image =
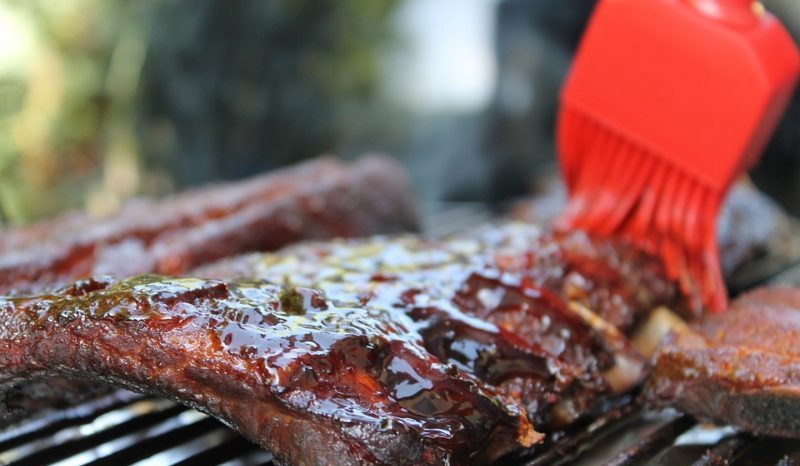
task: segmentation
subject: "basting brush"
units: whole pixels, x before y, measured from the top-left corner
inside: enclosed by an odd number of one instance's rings
[[[717,214],[722,200],[733,180],[756,162],[791,97],[800,69],[800,58],[794,42],[777,19],[751,0],[601,0],[595,9],[562,92],[557,134],[560,166],[570,194],[569,204],[557,223],[558,228],[579,228],[595,234],[621,236],[662,257],[668,275],[679,282],[686,295],[695,297],[695,304],[717,312],[725,308],[728,296],[721,275],[715,231]]]

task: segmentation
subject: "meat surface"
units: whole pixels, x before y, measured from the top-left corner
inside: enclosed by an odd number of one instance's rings
[[[675,407],[698,417],[731,424],[751,432],[796,438],[800,438],[800,288],[763,288],[748,293],[737,299],[725,313],[709,316],[691,327],[677,330],[664,341],[656,353],[654,370],[646,388],[646,396],[654,405]]]
[[[720,251],[721,266],[728,286],[741,289],[753,281],[752,265],[756,261],[768,258],[785,266],[794,261],[800,256],[799,226],[797,221],[788,214],[776,203],[750,183],[745,181],[740,181],[733,186],[726,198],[719,215],[717,227],[717,235]],[[511,215],[514,219],[545,225],[552,224],[565,208],[567,199],[566,189],[557,176],[552,174],[538,182],[539,190],[532,198],[518,202],[512,209]]]
[[[81,213],[73,213],[27,226],[3,230],[0,234],[0,293],[28,293],[55,288],[69,281],[93,274],[104,274],[120,277],[153,272],[178,275],[202,263],[253,250],[271,250],[304,238],[346,237],[415,229],[417,222],[413,193],[403,169],[386,157],[372,156],[346,165],[328,156],[249,179],[188,191],[163,200],[139,200],[129,203],[115,216],[98,220]],[[6,397],[12,412],[0,419],[0,426],[47,408],[63,406],[89,398],[108,389],[100,384],[56,379],[21,385]]]
[[[121,282],[92,280],[77,283],[54,295],[2,300],[0,305],[3,315],[0,387],[42,376],[59,376],[97,380],[140,391],[162,395],[205,411],[229,424],[288,464],[319,464],[324,457],[327,464],[442,464],[447,461],[462,462],[486,449],[486,455],[501,454],[516,445],[528,446],[539,437],[518,411],[455,370],[431,358],[418,343],[411,322],[400,314],[334,303],[317,291],[251,282],[242,284],[142,276]]]
[[[272,250],[301,239],[357,236],[415,229],[417,224],[413,194],[404,171],[390,159],[383,157],[368,157],[348,166],[327,156],[318,159],[247,180],[197,189],[160,201],[135,201],[125,206],[118,215],[104,219],[92,219],[78,213],[3,232],[0,236],[0,294],[29,293],[65,284],[75,279],[96,274],[108,274],[121,277],[144,273],[181,274],[199,265],[232,255],[255,250]]]
[[[269,450],[284,464],[487,464],[541,441],[541,432],[553,431],[596,409],[606,399],[642,381],[645,362],[630,348],[625,332],[608,323],[604,316],[643,316],[652,305],[673,303],[678,293],[668,282],[650,283],[650,293],[633,293],[630,287],[642,280],[659,281],[656,263],[648,257],[577,233],[555,237],[525,225],[506,225],[438,242],[410,236],[301,244],[281,251],[224,261],[196,271],[197,279],[144,276],[129,280],[95,279],[76,283],[54,294],[29,298],[6,298],[0,305],[0,379],[3,390],[38,378],[57,376],[100,381],[171,398],[210,413]],[[632,283],[625,270],[653,270]],[[576,258],[569,267],[555,259],[568,252]],[[603,259],[607,264],[599,268],[600,252],[625,251]],[[595,314],[587,305],[608,300]]]
[[[594,240],[579,232],[555,236],[526,224],[510,224],[498,227],[489,227],[445,241],[426,240],[411,236],[350,241],[306,243],[271,254],[250,256],[214,264],[194,272],[206,278],[255,277],[276,283],[285,283],[319,289],[334,299],[387,309],[399,309],[416,321],[437,321],[420,329],[427,351],[473,375],[521,404],[530,420],[545,431],[561,427],[590,412],[602,398],[620,393],[640,382],[644,375],[643,361],[631,349],[625,333],[633,330],[633,323],[660,304],[680,308],[681,299],[674,285],[663,279],[657,261],[618,242]],[[508,342],[532,346],[556,359],[562,369],[558,378],[550,379],[526,372],[524,363],[503,361],[515,352],[504,349]],[[472,318],[467,323],[440,319],[455,312]],[[486,323],[491,325],[489,334],[482,330]],[[502,338],[489,338],[497,331]]]

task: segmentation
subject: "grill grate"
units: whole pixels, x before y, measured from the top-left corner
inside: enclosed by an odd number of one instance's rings
[[[36,465],[83,466],[125,465],[150,466],[172,464],[186,466],[260,466],[273,465],[270,454],[260,449],[220,423],[196,411],[173,402],[123,391],[114,393],[64,410],[47,413],[0,432],[0,466]],[[518,459],[514,463],[523,466],[564,465],[673,465],[677,464],[750,466],[755,465],[800,466],[800,442],[748,436],[727,428],[705,426],[688,417],[673,412],[653,413],[642,409],[633,394],[610,403],[604,414],[584,425],[578,426],[533,452],[534,456]],[[431,234],[448,234],[458,232],[491,219],[493,213],[478,204],[439,205],[423,205],[423,228]],[[763,282],[800,284],[800,264],[776,274],[774,268],[752,284]],[[785,257],[782,264],[791,262]]]
[[[603,428],[590,433],[569,436],[549,447],[547,452],[523,464],[529,466],[572,464],[582,466],[598,465],[615,466],[645,465],[650,466],[691,465],[696,466],[767,466],[800,466],[800,441],[771,438],[761,438],[738,432],[729,427],[716,427],[699,423],[690,417],[671,413],[651,413],[637,407],[605,424]]]
[[[0,435],[0,464],[11,466],[43,465],[66,466],[89,465],[95,466],[128,464],[145,465],[176,464],[246,466],[271,464],[271,457],[220,423],[196,411],[167,400],[152,398],[124,391],[119,391],[105,397],[82,404],[67,410],[48,414],[40,418],[28,421]]]
[[[696,422],[690,417],[686,416],[682,416],[670,422],[669,422],[643,438],[636,443],[624,449],[608,462],[606,466],[619,466],[639,464],[652,457],[664,448],[674,444],[676,438],[691,428]]]

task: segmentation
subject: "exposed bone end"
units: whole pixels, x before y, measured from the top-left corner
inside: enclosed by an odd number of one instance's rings
[[[641,358],[626,354],[615,354],[615,363],[613,367],[603,373],[604,378],[615,395],[619,395],[628,392],[643,381],[646,374],[645,366],[646,362]]]
[[[616,395],[627,392],[640,383],[645,378],[645,360],[636,352],[631,349],[624,334],[617,328],[589,309],[577,302],[569,302],[569,308],[578,315],[602,336],[607,346],[614,351],[614,365],[602,374],[612,391]]]
[[[663,338],[672,331],[689,331],[688,324],[674,312],[662,306],[657,308],[651,313],[646,321],[640,325],[631,339],[633,347],[640,353],[648,359],[652,357]]]

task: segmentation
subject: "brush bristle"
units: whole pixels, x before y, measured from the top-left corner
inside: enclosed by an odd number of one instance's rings
[[[718,312],[727,306],[727,296],[720,268],[716,238],[716,221],[722,194],[704,184],[696,177],[669,163],[669,158],[629,139],[574,109],[563,109],[559,125],[560,159],[570,194],[567,207],[556,226],[565,229],[582,229],[595,234],[620,236],[661,257],[668,276],[677,281],[693,307],[703,307]]]

